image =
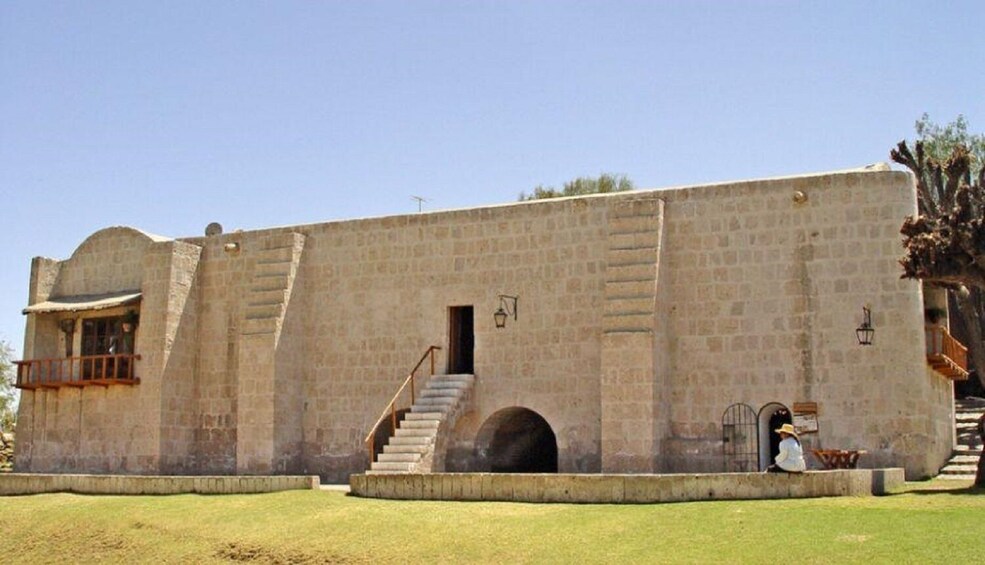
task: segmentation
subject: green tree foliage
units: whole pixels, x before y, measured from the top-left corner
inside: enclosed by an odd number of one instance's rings
[[[11,432],[16,422],[16,390],[14,387],[14,375],[13,366],[11,361],[12,351],[11,347],[5,341],[0,341],[0,432]]]
[[[944,163],[950,158],[954,149],[959,146],[965,147],[971,155],[972,160],[970,172],[975,177],[985,163],[985,134],[968,134],[968,123],[964,116],[959,114],[955,120],[942,126],[930,120],[929,114],[925,113],[915,122],[915,128],[917,135],[917,141],[921,142],[927,157],[933,159],[939,163]]]
[[[519,197],[519,201],[524,201],[571,196],[629,191],[635,189],[633,181],[623,174],[602,173],[599,177],[579,177],[573,180],[566,182],[560,190],[553,187],[538,185],[531,194],[521,193]]]

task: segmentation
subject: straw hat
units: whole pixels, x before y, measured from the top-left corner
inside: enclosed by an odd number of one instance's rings
[[[777,433],[785,433],[793,436],[799,439],[799,437],[793,425],[788,423],[784,423],[780,428],[773,430]]]

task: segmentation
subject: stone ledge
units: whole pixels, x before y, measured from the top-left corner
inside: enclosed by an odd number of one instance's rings
[[[636,474],[628,475],[606,474],[525,474],[455,473],[352,475],[350,479],[351,493],[358,496],[374,498],[473,501],[555,502],[568,503],[651,503],[708,500],[733,500],[883,495],[904,486],[903,468],[846,470],[811,471],[801,474],[730,473],[726,474]]]
[[[21,495],[60,492],[69,492],[81,494],[150,495],[195,493],[202,494],[225,494],[264,493],[291,490],[319,489],[320,483],[318,476],[165,476],[143,475],[106,475],[6,473],[0,475],[0,495]]]

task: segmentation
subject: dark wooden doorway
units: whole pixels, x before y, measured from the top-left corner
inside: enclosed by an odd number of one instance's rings
[[[448,374],[473,374],[474,370],[473,360],[474,344],[474,311],[473,306],[457,306],[449,308],[449,337]]]

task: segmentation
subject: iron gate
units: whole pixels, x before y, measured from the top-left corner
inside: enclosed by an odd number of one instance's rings
[[[725,410],[722,420],[723,434],[722,438],[725,472],[755,472],[759,470],[758,421],[755,410],[747,404],[738,403],[730,406]]]

